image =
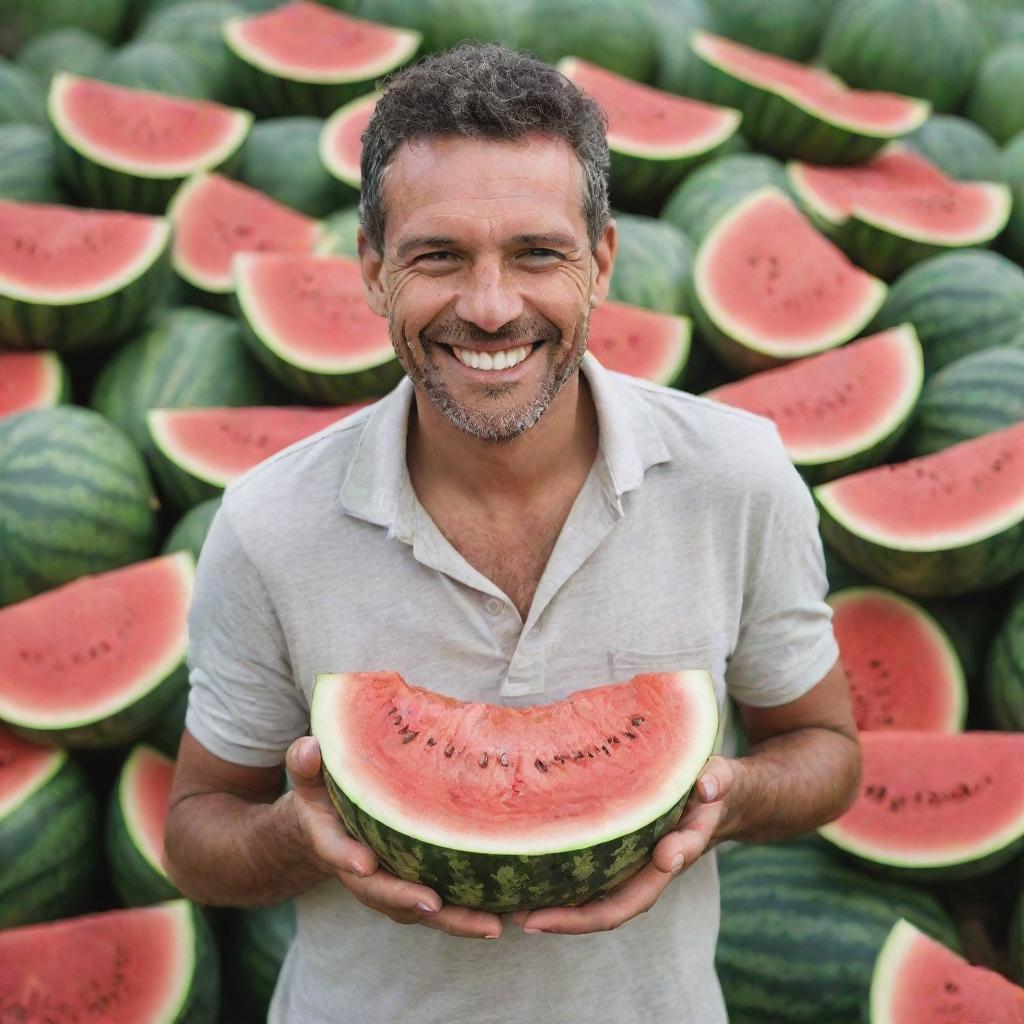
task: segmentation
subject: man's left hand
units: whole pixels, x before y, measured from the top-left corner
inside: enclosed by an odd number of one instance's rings
[[[693,865],[700,856],[721,838],[721,827],[726,815],[726,799],[733,786],[736,775],[735,761],[714,755],[703,769],[674,829],[665,835],[655,846],[651,862],[630,878],[605,894],[579,907],[564,907],[515,912],[512,921],[527,932],[536,931],[565,934],[581,934],[613,930],[629,920],[649,910],[672,880]]]

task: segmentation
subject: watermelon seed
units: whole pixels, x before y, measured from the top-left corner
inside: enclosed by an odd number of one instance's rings
[[[444,754],[446,758],[450,759],[453,755],[455,750],[454,745],[450,744],[445,748]]]
[[[639,727],[644,721],[644,717],[639,715],[632,717],[631,722],[632,726]]]
[[[502,753],[499,757],[499,764],[503,767],[508,767],[509,763],[509,759],[506,752],[502,752]]]
[[[549,770],[546,764],[538,757],[535,761],[535,767],[540,771],[545,773]]]
[[[479,766],[482,768],[486,768],[488,764],[488,755],[485,751],[479,762]]]
[[[431,737],[426,742],[426,746],[430,747],[435,746],[437,741]]]
[[[636,739],[636,734],[627,730],[622,734],[631,739]]]
[[[402,741],[403,744],[406,744],[414,740],[419,734],[419,730],[415,731],[411,731]]]
[[[610,756],[610,751],[607,746],[608,745],[602,745],[601,748],[605,753],[606,755]]]

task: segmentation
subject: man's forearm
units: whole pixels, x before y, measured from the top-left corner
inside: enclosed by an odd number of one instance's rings
[[[754,843],[785,839],[810,832],[841,814],[856,798],[860,782],[860,756],[858,744],[848,736],[830,729],[809,727],[767,739],[752,746],[746,755],[736,760],[737,778],[726,802],[727,812],[716,836],[716,842],[731,839]]]
[[[302,840],[289,792],[272,803],[256,803],[224,792],[194,795],[174,805],[168,819],[165,862],[172,879],[183,894],[201,903],[226,906],[259,906],[280,902],[302,892],[332,875],[315,862]],[[187,851],[182,848],[187,837]]]

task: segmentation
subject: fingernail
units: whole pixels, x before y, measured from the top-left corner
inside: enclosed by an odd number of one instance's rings
[[[351,872],[361,877],[365,877],[366,873],[358,863],[354,861],[348,862],[348,867]]]
[[[705,799],[709,800],[713,800],[717,794],[718,790],[717,783],[714,778],[708,778],[703,781],[703,791]]]
[[[428,914],[434,914],[438,912],[440,908],[432,906],[424,901],[417,904],[417,908],[422,912]]]
[[[677,872],[681,870],[685,862],[685,858],[683,853],[677,853],[671,864],[671,868],[672,872]]]
[[[495,934],[488,934],[483,937],[486,939],[493,940],[499,938],[499,935]]]
[[[534,927],[525,927],[521,930],[527,934],[531,934],[542,933],[544,930]]]
[[[302,742],[300,750],[300,754],[304,757],[309,757],[314,756],[316,749],[316,740],[312,737],[307,737]]]

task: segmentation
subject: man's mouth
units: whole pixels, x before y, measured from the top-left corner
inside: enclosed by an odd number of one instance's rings
[[[472,369],[487,370],[503,370],[512,368],[525,360],[536,347],[536,343],[494,352],[451,346],[451,350],[457,359],[464,365]]]

